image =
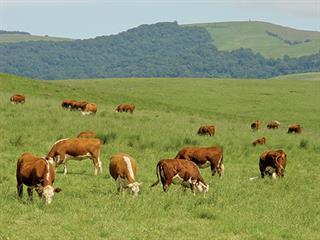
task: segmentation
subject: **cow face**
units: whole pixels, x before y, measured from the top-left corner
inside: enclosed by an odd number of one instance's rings
[[[139,187],[142,183],[135,182],[133,183],[128,184],[128,189],[129,187],[131,191],[134,196],[137,196],[139,191],[140,191]]]
[[[207,185],[199,181],[199,182],[196,183],[196,186],[199,192],[207,193],[209,189],[209,185]]]
[[[55,188],[52,186],[48,185],[48,186],[38,188],[38,190],[37,190],[39,194],[40,196],[41,194],[43,201],[47,204],[51,204],[55,192],[57,193],[61,191],[61,189],[59,188]]]

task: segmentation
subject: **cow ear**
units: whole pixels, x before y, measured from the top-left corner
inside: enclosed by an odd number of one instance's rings
[[[54,192],[58,193],[63,190],[60,188],[54,188]]]

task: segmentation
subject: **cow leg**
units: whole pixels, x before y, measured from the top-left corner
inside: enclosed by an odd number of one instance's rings
[[[118,194],[122,193],[123,188],[121,182],[121,178],[119,175],[118,178],[116,180],[116,189]]]
[[[222,178],[224,174],[224,164],[223,163],[219,165],[218,170],[219,177]]]
[[[96,152],[90,153],[91,157],[90,158],[92,159],[95,169],[95,175],[97,175],[99,169],[100,174],[102,174],[102,163],[100,159],[100,150],[99,150]]]
[[[21,198],[23,194],[23,183],[19,181],[18,180],[17,187],[18,196]]]
[[[27,190],[30,202],[31,201],[33,201],[33,189],[30,187],[28,187]]]
[[[65,159],[64,164],[64,175],[68,174],[67,173],[67,161]]]
[[[190,185],[191,191],[195,197],[195,183],[191,183]]]
[[[262,179],[263,177],[264,179],[265,173],[265,169],[263,165],[264,164],[259,163],[259,167]]]
[[[216,168],[214,162],[215,161],[211,161],[210,163],[211,171],[211,175],[214,176],[216,172]]]
[[[168,191],[170,184],[171,186],[172,180],[166,180],[163,186],[163,191],[166,192]]]

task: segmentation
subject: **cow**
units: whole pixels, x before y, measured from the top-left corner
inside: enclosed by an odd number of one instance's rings
[[[139,183],[135,181],[136,171],[136,163],[134,159],[130,156],[127,154],[123,153],[119,153],[114,155],[110,158],[109,169],[110,174],[114,179],[116,181],[116,185],[117,191],[118,193],[122,192],[123,188],[128,188],[134,196],[137,196],[139,191],[139,186],[143,183]]]
[[[74,100],[65,99],[64,101],[63,99],[62,105],[61,103],[62,108],[66,109],[71,110],[71,109],[73,102],[77,102]]]
[[[89,132],[91,131],[87,132],[82,132],[76,137],[79,138],[96,138],[96,133],[94,132]]]
[[[26,99],[24,95],[18,94],[16,94],[10,97],[10,102],[13,104],[17,104],[19,103],[24,104]]]
[[[287,134],[288,133],[295,133],[300,134],[302,132],[302,128],[301,128],[300,124],[292,124],[294,125],[290,125],[288,128]]]
[[[82,106],[82,110],[81,112],[83,116],[87,115],[94,114],[97,112],[97,105],[94,103],[87,103],[87,104]]]
[[[163,192],[167,192],[171,184],[182,184],[184,191],[189,187],[195,196],[195,188],[200,192],[207,193],[209,189],[209,185],[206,184],[203,178],[200,173],[199,169],[196,164],[190,161],[186,161],[181,159],[164,159],[159,161],[156,168],[157,181],[150,186],[152,187],[156,186],[159,182],[159,174],[163,187]]]
[[[205,168],[209,166],[210,166],[212,176],[214,176],[217,170],[220,178],[222,177],[224,173],[223,154],[223,150],[221,147],[215,146],[217,147],[186,147],[180,150],[176,156],[175,159],[183,159],[191,161],[198,165],[199,168]]]
[[[261,125],[261,121],[259,120],[257,120],[251,124],[251,128],[252,130],[256,130],[260,129]]]
[[[16,175],[18,196],[21,198],[23,194],[23,184],[27,185],[27,190],[29,198],[32,202],[33,196],[33,189],[35,189],[40,197],[48,204],[52,202],[54,194],[59,192],[62,190],[59,188],[54,188],[53,184],[55,180],[55,172],[52,165],[46,159],[34,156],[32,153],[23,153],[18,160],[17,163]]]
[[[253,147],[254,146],[259,145],[264,145],[266,142],[266,138],[264,137],[262,137],[252,142]]]
[[[46,159],[53,163],[54,161],[56,169],[59,165],[64,164],[64,175],[68,174],[67,173],[67,160],[70,159],[82,160],[86,158],[90,158],[93,162],[95,169],[95,175],[97,175],[98,169],[102,174],[102,164],[100,158],[100,148],[101,142],[99,139],[91,138],[71,138],[67,139],[62,139],[54,143],[54,144],[49,152],[46,157]]]
[[[73,101],[71,102],[71,106],[70,110],[77,110],[82,111],[88,103],[87,101]]]
[[[215,135],[215,131],[216,129],[214,125],[208,125],[204,126],[200,126],[200,128],[198,130],[197,134],[202,135],[206,135],[213,136]]]
[[[260,156],[259,163],[259,167],[262,179],[266,175],[272,176],[273,179],[276,179],[277,175],[279,177],[284,177],[287,160],[287,156],[285,152],[282,150],[268,150],[263,152]]]
[[[120,104],[116,109],[117,112],[128,112],[133,113],[133,112],[135,109],[135,105],[133,104]]]
[[[278,121],[272,121],[268,123],[267,126],[268,129],[278,129],[280,126],[280,122]]]

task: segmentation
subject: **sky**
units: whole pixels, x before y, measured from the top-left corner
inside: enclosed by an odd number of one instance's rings
[[[272,23],[304,30],[320,31],[320,0],[0,0],[0,30],[16,30],[29,32],[34,35],[45,35],[78,39],[93,38],[98,36],[115,34],[143,24],[150,24],[158,22],[169,22],[176,21],[180,24],[232,21],[246,21],[250,20],[271,22]]]

